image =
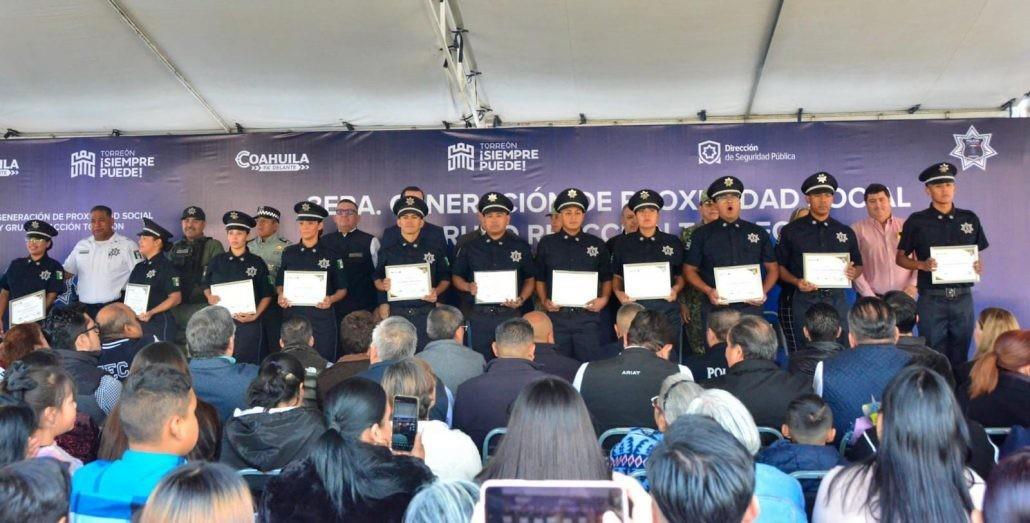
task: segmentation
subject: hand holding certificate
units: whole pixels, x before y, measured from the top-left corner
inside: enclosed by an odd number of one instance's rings
[[[420,300],[429,295],[433,290],[431,283],[431,272],[429,263],[419,263],[415,264],[395,265],[385,266],[385,277],[390,281],[387,293],[388,301],[415,300]]]
[[[138,316],[144,315],[148,310],[150,285],[132,284],[126,284],[123,302],[127,306]]]
[[[476,287],[475,304],[498,304],[516,300],[518,296],[517,281],[517,271],[511,270],[509,271],[475,271],[473,276]]]
[[[585,307],[587,303],[597,298],[598,278],[598,272],[578,271],[571,271],[553,270],[551,281],[551,300],[557,307]]]
[[[734,303],[764,301],[765,295],[762,283],[761,270],[758,264],[720,267],[714,267],[714,277],[720,302],[727,304]]]
[[[315,306],[324,301],[327,295],[328,273],[324,271],[288,271],[284,272],[283,296],[290,306]]]
[[[974,283],[980,281],[980,277],[977,273],[974,266],[978,259],[978,245],[964,245],[966,246],[930,247],[930,256],[936,263],[936,267],[932,274],[931,284]]]
[[[256,314],[256,305],[252,281],[248,279],[225,283],[211,285],[210,290],[211,294],[219,297],[218,305],[227,308],[232,315],[243,314]]]
[[[820,289],[841,288],[851,288],[851,282],[846,273],[850,263],[850,253],[803,253],[804,279]]]
[[[672,293],[670,266],[669,262],[656,262],[654,263],[636,263],[623,265],[623,274],[625,294],[634,300],[655,299],[668,299]]]
[[[35,322],[44,319],[46,315],[45,308],[45,291],[41,290],[10,301],[10,305],[9,312],[11,325]]]

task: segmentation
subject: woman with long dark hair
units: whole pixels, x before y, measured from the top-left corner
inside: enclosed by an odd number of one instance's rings
[[[1012,330],[999,335],[993,345],[993,350],[978,358],[970,373],[970,382],[961,392],[959,397],[963,404],[966,414],[972,419],[990,427],[1030,426],[1030,330]]]
[[[290,465],[267,484],[259,512],[259,520],[268,522],[297,521],[401,522],[406,508],[419,488],[433,480],[433,474],[416,455],[421,454],[420,438],[416,437],[414,455],[394,454],[389,447],[392,438],[391,411],[385,391],[379,384],[364,378],[354,377],[343,381],[331,389],[324,401],[324,414],[328,429],[307,459]]]
[[[981,507],[984,491],[984,481],[964,464],[969,438],[967,426],[946,380],[934,371],[913,365],[901,371],[886,387],[877,423],[880,445],[878,452],[864,461],[831,470],[821,483],[814,509],[813,522],[853,521],[967,523],[972,509]]]

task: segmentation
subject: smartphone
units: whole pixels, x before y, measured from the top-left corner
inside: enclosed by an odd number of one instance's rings
[[[548,481],[488,480],[481,487],[481,498],[484,504],[485,522],[492,523],[552,522],[601,523],[606,513],[614,516],[620,521],[628,521],[630,512],[627,492],[613,481]]]
[[[418,419],[419,401],[417,397],[396,395],[393,400],[392,427],[393,434],[391,443],[391,447],[395,450],[404,451],[411,451],[414,447]]]

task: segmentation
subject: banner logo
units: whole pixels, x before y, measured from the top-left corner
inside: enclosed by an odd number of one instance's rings
[[[96,157],[95,153],[83,150],[71,154],[71,178],[75,178],[81,176],[95,177],[96,173]]]
[[[712,165],[728,163],[743,163],[773,161],[796,161],[796,153],[784,151],[767,151],[755,143],[736,144],[732,143],[722,143],[711,139],[697,143],[698,165]]]
[[[709,140],[698,143],[698,161],[700,165],[711,164],[721,164],[722,152],[722,146],[720,142]]]
[[[242,150],[236,155],[235,160],[236,165],[240,168],[260,172],[295,172],[304,171],[310,169],[310,162],[307,154],[285,153],[261,154],[252,153],[246,150]]]
[[[997,155],[997,152],[989,145],[993,133],[986,133],[982,134],[977,131],[974,126],[971,125],[965,134],[952,134],[955,141],[955,147],[949,155],[962,161],[962,171],[974,166],[982,170],[986,170],[987,159]]]
[[[472,145],[465,143],[458,143],[447,147],[448,172],[460,169],[475,171],[475,149]]]
[[[533,148],[524,148],[516,141],[498,141],[496,142],[481,142],[475,145],[463,142],[452,144],[447,147],[447,159],[448,171],[464,170],[476,173],[503,172],[523,172],[540,159],[539,149]]]
[[[20,170],[19,168],[19,164],[17,159],[8,159],[0,158],[0,177],[14,176],[19,174]]]

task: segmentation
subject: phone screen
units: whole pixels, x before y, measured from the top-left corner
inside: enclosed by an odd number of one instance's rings
[[[396,450],[405,451],[411,451],[414,447],[415,436],[417,431],[418,411],[418,398],[415,397],[398,395],[394,397],[394,408],[392,416],[392,428],[393,434],[391,443],[391,447]]]
[[[487,523],[541,523],[550,522],[601,523],[605,513],[611,513],[621,521],[626,519],[626,498],[623,489],[610,483],[596,486],[573,485],[563,486],[542,486],[534,485],[504,486],[496,485],[484,488],[485,502],[485,519]]]

